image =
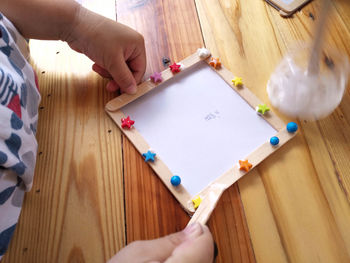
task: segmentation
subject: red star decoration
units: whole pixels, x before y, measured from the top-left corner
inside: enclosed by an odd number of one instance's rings
[[[248,160],[243,161],[239,160],[240,168],[240,170],[245,170],[243,171],[247,172],[252,168],[252,164],[248,162]]]
[[[173,74],[174,72],[174,74],[180,72],[180,69],[181,65],[177,64],[174,62],[175,63],[169,66]]]
[[[122,118],[121,121],[122,122],[121,127],[125,129],[126,128],[130,129],[135,122],[136,121],[131,120],[129,116],[126,118]]]

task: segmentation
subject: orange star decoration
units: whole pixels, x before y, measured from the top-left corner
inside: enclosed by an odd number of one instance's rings
[[[210,62],[209,63],[212,67],[216,69],[221,67],[221,63],[219,59],[220,58],[214,58],[212,57]]]
[[[240,168],[240,170],[245,170],[243,171],[247,172],[252,168],[252,164],[248,162],[248,160],[243,161],[239,160]]]

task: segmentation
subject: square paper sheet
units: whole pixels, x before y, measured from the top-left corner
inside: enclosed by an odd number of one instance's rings
[[[244,100],[210,67],[204,62],[200,62],[181,75],[175,77],[121,109],[124,114],[130,116],[135,122],[134,126],[142,135],[146,141],[157,155],[168,167],[172,173],[180,176],[182,184],[192,196],[197,194],[241,159],[242,159],[276,134],[276,130],[266,121],[258,115],[252,107]]]

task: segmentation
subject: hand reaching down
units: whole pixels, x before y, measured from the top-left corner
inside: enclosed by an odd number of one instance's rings
[[[182,231],[158,239],[145,241],[137,241],[130,244],[118,252],[108,263],[116,263],[125,262],[132,263],[145,262],[184,263],[212,263],[214,259],[214,245],[212,236],[207,226],[196,223],[189,226]]]
[[[112,91],[120,90],[127,93],[132,94],[136,92],[136,86],[141,80],[144,74],[146,66],[146,56],[143,36],[132,29],[126,26],[104,17],[90,11],[81,6],[77,12],[75,20],[70,30],[65,33],[64,39],[70,46],[73,49],[84,54],[94,61],[93,70],[103,77],[111,79],[107,85],[107,90]]]

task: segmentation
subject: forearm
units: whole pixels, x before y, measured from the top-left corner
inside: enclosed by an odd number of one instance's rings
[[[74,22],[76,15],[79,11],[80,5],[73,0],[0,0],[0,11],[13,22],[22,35],[27,38],[31,38],[53,40],[63,40],[70,31],[70,29]]]
[[[130,28],[115,21],[108,19],[81,6],[73,0],[0,0],[0,11],[11,20],[24,37],[29,38],[45,39],[66,41],[71,48],[86,55],[94,62],[93,70],[105,77],[111,78],[106,88],[110,91],[115,91],[120,89],[124,92],[131,94],[136,92],[137,84],[142,80],[146,67],[146,58],[144,40],[142,36]]]

